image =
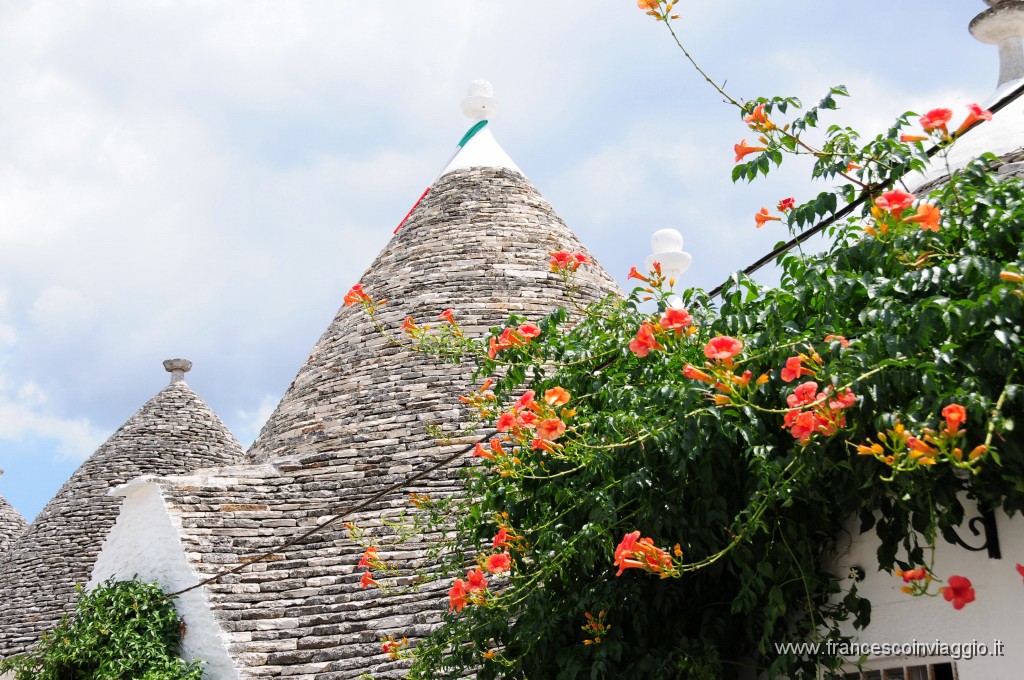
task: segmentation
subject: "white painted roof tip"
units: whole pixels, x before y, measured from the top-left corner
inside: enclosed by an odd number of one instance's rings
[[[184,382],[184,373],[188,372],[192,367],[192,362],[186,359],[178,358],[163,360],[163,365],[166,371],[171,373],[171,384],[179,382]]]
[[[475,80],[468,86],[467,97],[461,101],[461,107],[464,114],[474,121],[491,120],[498,114],[499,107],[497,99],[493,96],[494,90],[490,82],[486,80]]]
[[[476,167],[503,167],[520,174],[524,174],[495,140],[490,128],[490,121],[498,114],[498,101],[493,95],[494,89],[490,82],[483,80],[475,80],[468,86],[468,95],[460,104],[465,115],[475,122],[466,134],[473,133],[438,176],[444,175],[455,170]]]
[[[994,92],[981,103],[982,109],[989,109],[1003,100],[1013,93],[1016,89],[1024,84],[1024,76],[1000,85]]]
[[[994,114],[991,121],[983,122],[970,130],[949,149],[947,160],[950,169],[957,170],[987,151],[997,156],[1004,156],[1024,149],[1024,97],[1020,97],[1008,104],[1001,110]],[[905,178],[905,182],[910,186],[915,188],[931,182],[947,174],[947,164],[936,158],[923,175],[913,173]],[[1007,90],[1000,88],[999,97],[982,104],[983,108],[987,108],[1005,98]],[[966,112],[962,106],[954,109],[954,120],[962,119]]]
[[[455,170],[476,167],[501,167],[509,169],[520,174],[524,174],[497,142],[488,126],[481,129],[462,147],[448,165],[440,174],[444,175]]]

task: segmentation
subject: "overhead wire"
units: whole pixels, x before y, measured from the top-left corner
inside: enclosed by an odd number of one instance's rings
[[[287,548],[300,544],[312,536],[325,530],[346,517],[369,507],[396,491],[404,490],[417,481],[446,466],[458,458],[475,449],[476,444],[484,442],[485,436],[467,447],[448,456],[428,468],[412,474],[400,481],[378,492],[367,499],[352,506],[334,510],[334,514],[325,521],[290,539],[270,550],[241,558],[238,565],[221,571],[193,585],[166,595],[169,599],[215,582],[226,576],[239,572],[251,565],[267,561]]]

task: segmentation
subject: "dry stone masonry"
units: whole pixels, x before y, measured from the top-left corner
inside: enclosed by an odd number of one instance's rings
[[[523,175],[503,168],[474,168],[450,172],[441,179],[362,278],[365,290],[376,299],[388,299],[377,317],[395,333],[407,314],[436,325],[436,315],[451,306],[460,324],[477,334],[503,321],[513,311],[535,320],[565,302],[558,278],[548,271],[549,250],[586,250]],[[456,383],[469,374],[465,368],[438,365],[436,361],[400,350],[377,332],[356,307],[343,308],[319,342],[248,453],[254,462],[338,448],[341,442],[370,444],[382,453],[398,453],[406,444],[391,440],[415,434],[409,423],[428,421],[427,412],[442,416],[454,408],[452,396],[469,385]],[[581,268],[577,278],[584,300],[592,300],[617,289],[611,278],[597,267]],[[387,429],[369,426],[383,414],[388,414]]]
[[[28,524],[18,511],[4,498],[0,496],[0,560],[12,544],[24,533],[28,526]]]
[[[356,503],[465,446],[466,438],[439,445],[425,427],[434,423],[453,433],[465,425],[456,397],[473,387],[469,365],[447,364],[392,345],[356,307],[342,308],[311,354],[248,454],[252,464],[158,482],[193,569],[201,578],[236,565],[258,552],[269,551],[323,521],[334,509]],[[480,333],[518,311],[534,321],[565,301],[560,280],[548,271],[549,250],[586,250],[520,172],[498,167],[457,169],[443,176],[362,278],[366,291],[376,299],[388,298],[377,318],[395,332],[407,314],[428,323],[449,306],[468,333]],[[380,638],[390,634],[418,639],[433,629],[446,605],[446,582],[394,597],[359,587],[361,550],[338,525],[206,588],[210,603],[242,678],[352,679],[371,673],[375,678],[401,677],[404,667],[380,653]],[[421,536],[397,546],[381,522],[409,508],[406,494],[399,494],[349,518],[373,534],[382,558],[405,569],[402,585],[410,585],[410,568],[423,566],[432,536]],[[596,265],[580,270],[579,282],[584,302],[619,292],[611,278]],[[419,482],[412,490],[437,496],[459,492],[458,469],[447,469]]]

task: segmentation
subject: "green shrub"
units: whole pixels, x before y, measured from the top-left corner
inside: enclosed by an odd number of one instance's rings
[[[200,662],[186,662],[178,656],[178,646],[186,630],[171,601],[156,583],[143,583],[137,580],[117,582],[110,578],[92,591],[82,594],[73,614],[64,616],[56,628],[44,634],[38,645],[26,654],[9,658],[0,663],[0,671],[14,671],[14,680],[201,680],[202,671]]]

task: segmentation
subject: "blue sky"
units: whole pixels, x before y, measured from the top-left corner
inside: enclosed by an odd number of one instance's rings
[[[401,4],[274,0],[49,2],[14,0],[0,5],[0,363],[0,492],[31,520],[86,456],[168,381],[160,361],[178,355],[195,362],[187,380],[247,447],[335,313],[344,295],[390,238],[394,226],[439,171],[468,125],[458,106],[472,79],[491,80],[502,110],[491,126],[498,141],[618,281],[647,255],[649,234],[662,227],[678,228],[695,260],[686,282],[710,288],[769,249],[785,234],[753,229],[753,213],[784,196],[816,193],[796,167],[755,186],[731,185],[732,145],[749,132],[685,63],[665,30],[626,0],[575,2],[451,0]],[[875,133],[901,112],[983,100],[995,87],[997,51],[970,38],[966,24],[986,6],[981,1],[823,2],[816,0],[682,0],[678,31],[698,60],[739,99],[784,93],[813,103],[832,84],[846,83],[854,96],[833,119]]]

